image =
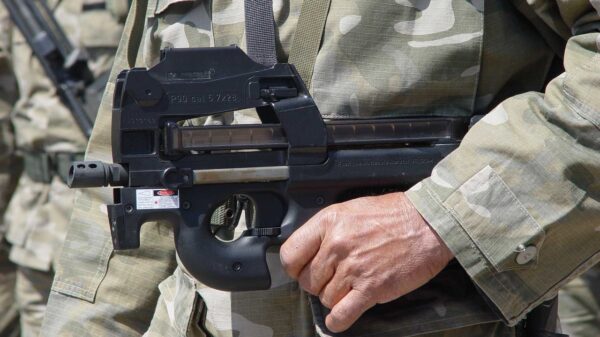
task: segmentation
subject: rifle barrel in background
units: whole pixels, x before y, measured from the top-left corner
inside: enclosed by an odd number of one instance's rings
[[[75,121],[84,134],[89,138],[93,127],[93,116],[84,109],[85,86],[93,81],[93,77],[88,65],[87,54],[84,49],[74,47],[69,40],[61,27],[55,19],[53,13],[44,1],[36,0],[2,0],[8,11],[12,20],[24,37],[42,66],[46,74],[54,84],[63,102],[69,109]]]

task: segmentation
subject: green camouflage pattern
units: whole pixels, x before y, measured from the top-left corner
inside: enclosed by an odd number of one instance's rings
[[[19,179],[3,219],[7,227],[6,240],[11,243],[10,260],[18,265],[16,289],[13,285],[19,311],[21,315],[21,336],[38,336],[51,286],[55,265],[67,231],[74,195],[57,174],[49,183],[36,181],[25,172]],[[82,153],[87,145],[87,140],[74,121],[70,111],[62,104],[52,83],[46,76],[40,64],[16,27],[7,23],[6,34],[1,36],[6,43],[5,53],[11,61],[10,68],[17,78],[19,97],[9,118],[10,106],[6,107],[6,116],[1,120],[14,128],[14,139],[8,139],[1,145],[15,148],[17,155],[35,154],[40,155],[60,153]],[[96,76],[110,69],[114,52],[119,40],[121,27],[106,10],[83,11],[83,3],[79,0],[49,1],[49,6],[54,9],[55,16],[75,47],[85,45],[90,54],[92,71]],[[100,38],[92,39],[91,28]],[[7,150],[1,156],[10,155],[14,158],[14,154]],[[10,165],[2,165],[2,171],[11,169]],[[13,175],[12,181],[17,181]]]
[[[311,86],[317,104],[326,118],[365,118],[422,115],[467,117],[493,111],[467,135],[464,145],[436,168],[431,177],[413,188],[408,195],[454,253],[463,267],[509,325],[514,325],[536,305],[556,294],[558,288],[596,263],[600,237],[596,218],[600,213],[598,183],[599,165],[598,146],[600,122],[598,111],[599,57],[599,3],[595,0],[552,1],[414,0],[355,1],[333,0]],[[145,336],[285,336],[324,335],[307,314],[306,297],[282,275],[273,290],[257,293],[223,293],[209,289],[190,278],[181,267],[174,270],[173,233],[169,225],[158,223],[144,225],[141,250],[113,253],[104,206],[113,200],[109,189],[89,189],[79,194],[50,300],[50,306],[44,328],[48,336],[77,336],[98,335]],[[135,22],[130,14],[113,70],[111,83],[120,70],[134,66],[150,67],[158,61],[160,48],[238,45],[244,46],[243,0],[151,0],[144,21]],[[404,330],[387,331],[378,336],[514,336],[516,330],[479,314],[479,310],[465,311],[469,296],[462,301],[430,300],[421,315],[404,318]],[[287,59],[301,5],[299,0],[274,0],[280,62]],[[110,161],[110,110],[114,84],[107,88],[87,154],[88,159]],[[543,88],[553,74],[553,61],[565,51],[565,72]],[[145,31],[137,58],[127,53],[136,49],[128,38],[134,29]],[[216,122],[240,122],[241,116],[237,115]]]
[[[562,27],[579,34],[568,40],[564,60],[565,72],[550,82],[544,94],[526,93],[505,100],[470,130],[459,148],[437,166],[430,177],[412,189],[409,196],[420,212],[442,238],[478,286],[496,306],[506,321],[515,324],[531,309],[557,293],[558,289],[599,261],[600,234],[597,221],[600,210],[600,151],[600,121],[597,109],[600,104],[598,85],[600,71],[598,3],[585,1],[554,2],[534,1],[534,8],[545,22],[555,22],[558,32]]]
[[[592,337],[600,335],[600,266],[597,265],[581,276],[572,281],[560,290],[559,295],[559,317],[563,328],[563,332],[571,337]]]

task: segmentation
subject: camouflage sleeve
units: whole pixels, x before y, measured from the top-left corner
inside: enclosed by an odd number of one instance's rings
[[[546,299],[555,295],[558,288],[600,261],[600,111],[600,17],[600,0],[581,0],[565,1],[535,0],[521,3],[530,7],[540,20],[559,34],[570,31],[574,36],[568,40],[564,57],[565,72],[550,82],[545,93],[527,93],[506,100],[486,116],[469,132],[461,146],[434,169],[431,177],[413,187],[407,194],[424,217],[443,239],[473,280],[494,304],[508,323],[515,324],[529,311]]]

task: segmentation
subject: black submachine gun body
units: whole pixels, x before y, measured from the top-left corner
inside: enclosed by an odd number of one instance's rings
[[[71,167],[70,182],[72,187],[114,186],[114,204],[108,206],[112,238],[115,249],[134,249],[140,246],[140,227],[146,221],[165,220],[174,225],[176,249],[183,264],[196,279],[213,288],[230,291],[270,289],[271,281],[265,253],[269,247],[279,245],[307,220],[324,207],[355,196],[409,187],[428,176],[435,165],[456,147],[467,128],[462,118],[420,118],[334,121],[325,122],[294,67],[288,63],[266,67],[252,61],[237,47],[198,49],[168,49],[163,51],[160,63],[150,69],[135,68],[121,72],[118,77],[114,99],[112,144],[115,165],[98,162],[77,162]],[[210,225],[211,214],[233,195],[244,195],[254,204],[254,220],[237,240],[226,242],[214,236]],[[259,125],[207,126],[201,127],[185,126],[181,121],[255,107],[264,123]]]

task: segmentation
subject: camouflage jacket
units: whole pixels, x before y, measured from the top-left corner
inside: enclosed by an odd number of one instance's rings
[[[596,0],[553,1],[414,0],[356,1],[332,0],[311,86],[313,95],[323,115],[328,118],[369,118],[413,116],[469,116],[491,112],[466,135],[461,147],[436,167],[431,176],[411,189],[409,197],[454,253],[458,261],[508,324],[514,324],[539,303],[555,294],[559,287],[600,260],[600,232],[597,219],[600,212],[600,110],[600,37],[600,3]],[[135,65],[148,67],[158,62],[160,48],[210,46],[245,45],[243,0],[156,0],[148,7],[143,40]],[[54,290],[91,301],[102,280],[111,252],[106,220],[102,205],[112,200],[109,191],[93,190],[84,192],[78,200],[73,219],[75,226],[94,228],[94,242],[82,256],[76,241],[89,235],[79,229],[67,244],[63,261],[80,260],[72,265],[64,264],[55,281]],[[280,61],[285,61],[291,45],[302,1],[298,0],[274,1]],[[110,98],[114,87],[111,83],[107,89],[88,151],[88,158],[110,161]],[[112,77],[121,69],[131,66],[127,52],[132,49],[125,40],[118,54]],[[557,57],[564,59],[564,72],[555,78],[553,64]],[[445,307],[443,320],[452,321],[452,315],[464,315],[458,310]],[[436,322],[437,329],[453,327]]]
[[[9,44],[13,69],[17,78],[19,93],[19,98],[11,114],[11,120],[15,130],[15,144],[17,152],[26,157],[33,153],[37,159],[45,155],[50,155],[56,166],[56,160],[69,161],[67,157],[58,159],[52,157],[55,153],[82,153],[87,145],[87,139],[76,124],[69,109],[62,103],[52,82],[46,75],[40,63],[17,28],[12,26]],[[5,218],[8,228],[7,239],[12,245],[10,258],[13,262],[32,268],[48,271],[64,240],[74,194],[56,174],[49,183],[34,179],[27,174],[23,174],[19,181],[16,192],[12,197]],[[49,6],[53,9],[57,20],[74,46],[84,45],[90,56],[90,67],[95,77],[110,69],[122,28],[106,9],[97,9],[96,3],[103,5],[105,0],[66,0],[48,2]],[[40,164],[37,162],[31,163],[25,160],[26,166]]]

